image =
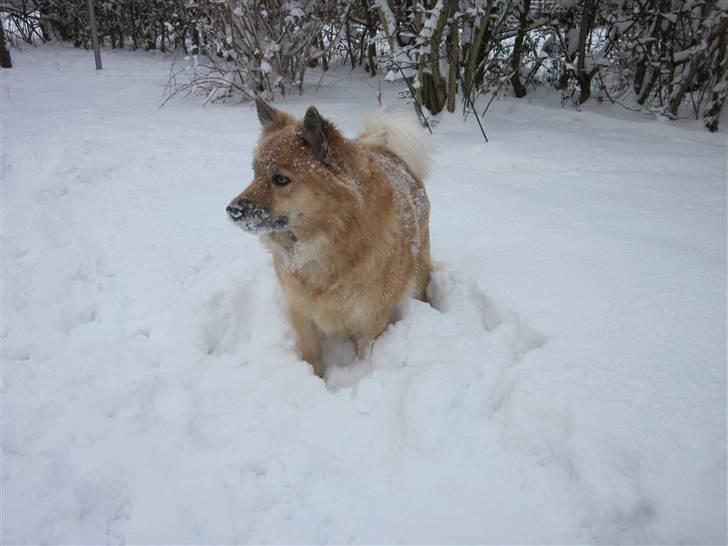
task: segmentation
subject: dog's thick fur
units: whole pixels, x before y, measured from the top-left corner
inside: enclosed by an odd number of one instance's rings
[[[258,99],[256,105],[263,130],[255,152],[253,182],[227,206],[230,217],[247,231],[261,234],[262,241],[272,253],[275,270],[288,302],[288,312],[302,357],[312,365],[316,374],[322,376],[324,372],[321,349],[322,337],[343,336],[354,340],[358,358],[362,358],[370,344],[387,326],[397,305],[409,295],[424,300],[431,269],[429,230],[429,203],[423,184],[429,165],[431,149],[425,134],[415,120],[377,112],[365,122],[361,133],[356,140],[346,139],[333,124],[322,118],[314,107],[309,108],[302,122]]]

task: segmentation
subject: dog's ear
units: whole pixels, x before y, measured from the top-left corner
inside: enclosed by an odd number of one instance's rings
[[[256,95],[255,102],[258,117],[262,127],[265,128],[276,123],[283,122],[286,118],[286,114],[275,108],[265,101],[260,96]]]
[[[321,117],[318,111],[314,106],[310,106],[306,112],[303,122],[303,137],[305,141],[311,149],[315,158],[321,162],[326,157],[328,150],[328,138],[327,134],[329,127],[329,123]]]

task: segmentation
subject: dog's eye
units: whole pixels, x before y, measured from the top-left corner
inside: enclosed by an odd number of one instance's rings
[[[272,181],[273,185],[280,187],[288,185],[291,181],[289,178],[279,174],[277,174],[272,177]]]

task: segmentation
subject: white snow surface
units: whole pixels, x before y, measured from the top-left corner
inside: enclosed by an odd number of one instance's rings
[[[601,104],[577,113],[542,100],[497,100],[485,120],[491,142],[485,145],[472,117],[443,116],[433,138],[438,154],[427,186],[432,206],[432,254],[438,266],[430,287],[431,305],[409,301],[363,362],[351,366],[353,348],[346,342],[328,344],[326,382],[297,357],[270,259],[259,243],[226,221],[225,205],[249,183],[251,154],[260,129],[251,104],[202,104],[201,99],[174,100],[159,110],[171,58],[141,53],[103,51],[104,71],[96,72],[88,51],[55,46],[13,51],[15,68],[2,72],[2,543],[524,543],[722,543],[726,535],[726,135],[706,133],[697,123],[662,123]],[[321,89],[277,103],[298,116],[312,103],[351,137],[376,102],[377,80],[340,70],[325,76]],[[394,87],[384,83],[388,108],[400,108]]]

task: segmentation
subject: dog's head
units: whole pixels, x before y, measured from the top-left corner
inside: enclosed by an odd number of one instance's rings
[[[253,180],[243,192],[233,199],[227,208],[228,217],[237,225],[251,233],[270,233],[278,231],[288,231],[296,238],[313,236],[315,231],[322,229],[325,217],[329,223],[336,214],[335,206],[346,202],[353,190],[341,168],[346,151],[345,140],[331,123],[321,117],[315,107],[310,106],[301,122],[290,115],[280,111],[260,99],[256,99],[258,117],[262,126],[262,134],[254,154],[253,167]]]

